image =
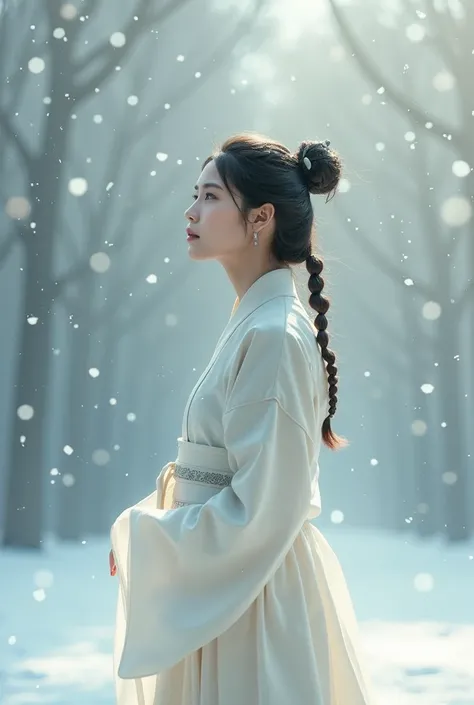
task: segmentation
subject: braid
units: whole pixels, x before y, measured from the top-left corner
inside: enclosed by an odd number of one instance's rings
[[[322,425],[322,433],[323,441],[331,450],[336,450],[347,445],[347,441],[333,432],[331,428],[331,419],[335,414],[337,403],[338,378],[335,363],[336,358],[334,352],[328,348],[329,338],[327,331],[327,322],[326,314],[330,306],[329,300],[321,295],[325,282],[321,275],[324,266],[322,260],[311,253],[306,259],[306,268],[310,275],[308,285],[310,291],[309,304],[318,314],[314,321],[317,332],[316,340],[321,349],[322,356],[325,362],[328,375],[329,391],[329,412]]]

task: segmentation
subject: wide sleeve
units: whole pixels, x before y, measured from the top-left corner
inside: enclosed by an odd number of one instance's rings
[[[126,566],[117,565],[126,585],[124,592],[126,620],[118,666],[119,678],[133,678],[156,674],[168,668],[224,632],[246,611],[283,561],[306,518],[312,483],[311,470],[315,449],[309,435],[282,407],[277,399],[270,398],[228,409],[223,417],[225,441],[230,466],[235,472],[231,484],[204,504],[163,511],[146,504],[126,509],[112,527],[112,546],[119,554],[126,555]]]

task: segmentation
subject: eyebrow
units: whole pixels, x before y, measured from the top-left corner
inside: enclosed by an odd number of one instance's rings
[[[214,188],[218,189],[223,190],[223,187],[220,185],[216,183],[211,182],[207,182],[207,183],[202,184],[202,188]],[[193,189],[198,190],[198,185],[195,185]]]

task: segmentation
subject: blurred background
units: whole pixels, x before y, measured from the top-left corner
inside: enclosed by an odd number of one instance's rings
[[[348,576],[379,701],[391,705],[462,705],[474,703],[474,611],[473,464],[474,442],[474,81],[474,0],[125,0],[119,4],[106,0],[0,0],[0,701],[1,705],[113,703],[110,656],[117,584],[108,577],[108,529],[120,511],[150,492],[160,468],[175,456],[184,405],[230,314],[235,295],[220,264],[188,259],[184,215],[205,157],[230,134],[248,129],[267,134],[295,149],[303,139],[329,139],[345,160],[345,173],[335,200],[314,199],[319,251],[325,262],[326,291],[332,300],[329,330],[341,380],[335,430],[349,439],[350,446],[339,453],[321,452],[322,517],[317,522],[337,552]],[[302,301],[307,302],[307,272],[296,267]]]

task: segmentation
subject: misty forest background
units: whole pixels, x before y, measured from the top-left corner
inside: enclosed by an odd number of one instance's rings
[[[107,533],[118,512],[151,491],[161,466],[175,457],[184,404],[230,314],[235,293],[217,262],[193,263],[187,255],[184,217],[202,162],[214,146],[234,132],[252,129],[282,140],[294,150],[302,139],[330,139],[347,165],[338,196],[329,203],[314,198],[319,250],[325,260],[325,278],[332,303],[329,330],[340,368],[339,403],[334,428],[352,443],[340,453],[322,453],[323,526],[332,522],[463,541],[473,534],[474,372],[474,238],[473,234],[474,154],[474,3],[469,0],[363,0],[343,3],[338,0],[193,0],[59,1],[3,0],[0,4],[0,534],[3,546],[40,547],[48,533],[70,542]],[[303,302],[307,300],[306,271],[298,272]]]

